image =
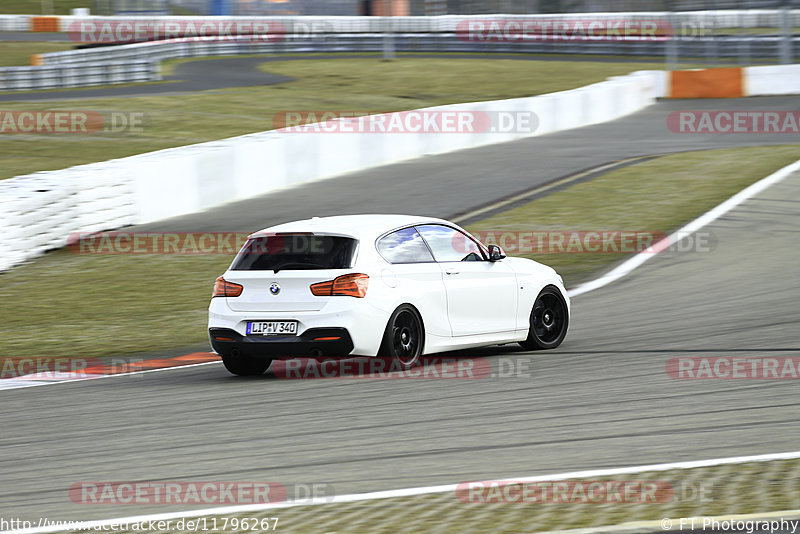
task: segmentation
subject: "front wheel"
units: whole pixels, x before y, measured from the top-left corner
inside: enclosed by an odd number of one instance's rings
[[[379,352],[380,356],[393,358],[403,370],[411,369],[418,363],[424,347],[424,331],[422,321],[417,311],[411,305],[402,305],[396,309],[390,318],[385,331]]]
[[[272,363],[272,359],[259,359],[250,357],[243,354],[239,350],[234,350],[230,353],[221,355],[222,360],[225,367],[230,373],[241,376],[257,376],[265,373]]]
[[[530,326],[527,339],[519,344],[527,350],[553,349],[559,346],[565,337],[568,328],[569,318],[566,302],[561,293],[555,286],[549,285],[544,288],[537,297],[530,315]]]

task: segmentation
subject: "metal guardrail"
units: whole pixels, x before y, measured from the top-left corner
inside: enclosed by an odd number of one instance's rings
[[[152,61],[202,56],[311,52],[377,52],[382,50],[384,34],[319,34],[311,38],[291,39],[275,42],[260,42],[255,38],[246,36],[220,41],[214,38],[188,42],[156,42],[43,54],[41,58],[46,65],[72,64],[107,61],[117,62],[144,59]],[[565,42],[561,41],[523,41],[473,42],[463,41],[454,33],[421,34],[395,33],[393,37],[398,51],[439,53],[446,52],[488,53],[577,54],[648,56],[663,57],[668,41],[614,41],[610,40]],[[780,36],[713,36],[679,40],[680,57],[703,58],[712,53],[719,58],[736,58],[748,55],[753,58],[776,58],[781,40]],[[800,51],[800,36],[792,38],[795,52]]]
[[[31,31],[31,21],[32,15],[0,15],[0,31]]]
[[[242,21],[278,23],[284,27],[287,34],[308,31],[323,31],[331,33],[371,33],[384,31],[390,22],[392,31],[430,33],[455,31],[459,23],[464,21],[485,20],[544,21],[553,20],[566,21],[575,20],[594,21],[611,20],[615,21],[638,20],[673,20],[679,30],[682,25],[711,28],[779,28],[785,14],[789,14],[792,24],[800,25],[800,9],[783,10],[779,9],[763,9],[758,10],[730,10],[631,12],[580,13],[512,15],[500,14],[482,15],[399,16],[395,17],[359,16],[273,16],[225,17],[161,16],[60,17],[60,31],[65,32],[80,28],[80,22],[99,23],[139,22],[154,24],[176,23],[185,24],[192,22],[199,25],[204,21],[219,23]]]
[[[573,54],[666,57],[672,69],[680,58],[715,65],[721,61],[749,65],[755,59],[788,62],[800,52],[799,37],[789,37],[785,27],[800,26],[800,10],[773,10],[706,11],[673,13],[645,12],[539,15],[436,16],[432,17],[278,17],[243,19],[232,17],[213,18],[213,27],[220,28],[229,23],[267,21],[281,32],[270,36],[243,35],[218,37],[195,37],[189,40],[157,41],[44,54],[38,57],[44,67],[0,67],[0,91],[63,88],[160,80],[158,63],[166,59],[226,55],[313,52],[383,52],[388,42],[399,52],[441,53],[445,52],[488,53]],[[669,21],[675,33],[670,40],[589,40],[567,41],[526,40],[472,41],[463,33],[466,21],[494,21],[513,22],[560,20],[586,21],[587,17],[599,21]],[[204,24],[212,19],[199,17],[59,17],[57,25],[62,31],[80,32],[83,24],[96,29],[103,25],[140,24],[163,28],[168,24],[184,27]],[[699,30],[722,28],[776,27],[775,35],[705,35]],[[19,25],[35,17],[22,15],[0,17],[0,25]],[[788,37],[781,37],[777,26],[782,24]]]
[[[69,88],[139,82],[160,80],[160,69],[158,63],[147,59],[135,59],[127,62],[89,62],[78,64],[61,64],[53,65],[0,68],[0,91],[22,91]]]
[[[201,38],[195,41],[162,41],[44,54],[40,56],[45,66],[0,68],[0,91],[64,88],[161,80],[159,64],[163,60],[195,57],[258,54],[346,52],[381,52],[384,46],[384,33],[318,34],[312,37],[271,42],[256,39],[252,36],[241,36],[220,41],[216,38]],[[574,42],[544,41],[464,42],[455,33],[419,34],[393,34],[395,49],[400,52],[436,53],[559,54],[616,55],[648,57],[664,57],[668,41],[579,41]],[[712,64],[719,60],[745,64],[756,58],[771,59],[779,57],[782,40],[779,36],[717,36],[695,38],[677,43],[680,57],[684,59],[693,58]],[[792,42],[794,57],[800,57],[800,37],[793,37]]]

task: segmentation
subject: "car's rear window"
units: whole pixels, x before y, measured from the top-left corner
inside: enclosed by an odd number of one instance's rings
[[[352,267],[358,240],[349,237],[302,234],[277,234],[266,236],[259,236],[249,239],[237,255],[232,265],[231,270],[307,270],[330,269],[347,269]]]

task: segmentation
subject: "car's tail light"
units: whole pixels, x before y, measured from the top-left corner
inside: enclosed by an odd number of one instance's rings
[[[212,294],[212,297],[237,297],[242,293],[243,289],[242,285],[226,281],[223,277],[217,277]]]
[[[332,280],[312,284],[310,287],[312,294],[319,296],[350,296],[358,298],[364,298],[368,287],[369,275],[357,273],[355,274],[349,274],[340,276]]]

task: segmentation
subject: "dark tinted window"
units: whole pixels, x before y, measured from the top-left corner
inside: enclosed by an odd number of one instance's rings
[[[417,229],[433,252],[436,261],[441,262],[466,261],[481,261],[485,259],[477,242],[465,234],[451,227],[440,225],[420,225]]]
[[[434,262],[434,260],[429,250],[415,228],[405,228],[387,235],[380,239],[377,245],[378,250],[385,259],[393,264]]]
[[[358,241],[349,237],[296,234],[278,234],[278,235],[252,237],[239,252],[232,265],[232,270],[303,270],[326,269],[351,269]]]

